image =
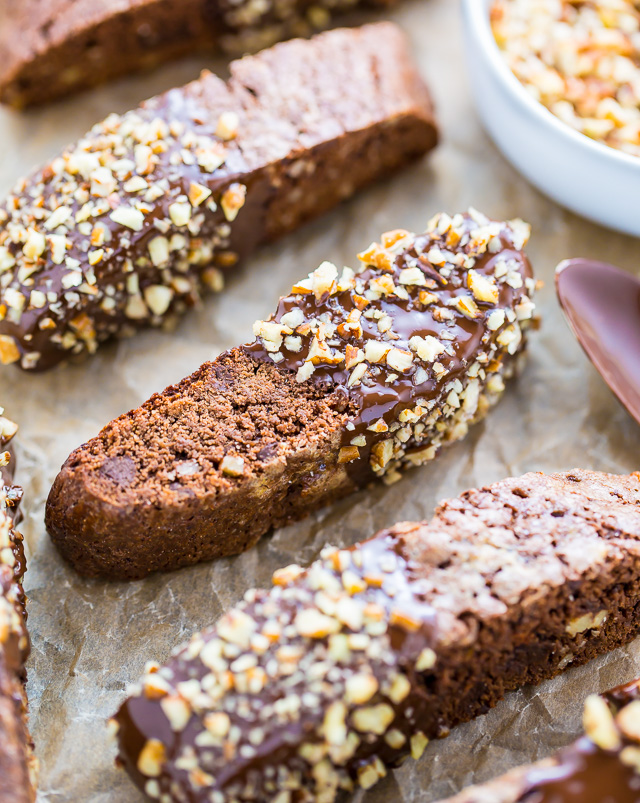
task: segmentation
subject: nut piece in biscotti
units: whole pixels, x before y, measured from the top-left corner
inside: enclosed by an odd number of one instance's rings
[[[632,639],[640,628],[640,474],[619,476],[576,470],[555,475],[531,474],[509,479],[442,503],[430,522],[400,524],[351,549],[326,548],[307,571],[293,565],[276,573],[270,591],[252,590],[211,629],[195,636],[162,667],[151,664],[115,717],[120,762],[152,799],[258,803],[331,803],[342,789],[369,788],[409,754],[419,759],[430,739],[445,735],[451,727],[489,710],[509,689],[543,680]],[[629,740],[637,721],[629,716]],[[598,722],[587,725],[597,739]]]
[[[450,799],[445,803],[577,803],[610,803],[632,803],[637,800],[640,786],[640,679],[600,695],[590,695],[585,701],[583,719],[585,733],[583,737],[546,760],[516,769],[484,785],[471,787]]]
[[[18,427],[4,416],[0,407],[0,668],[0,803],[32,803],[35,799],[35,760],[27,724],[26,672],[25,665],[30,646],[26,625],[25,597],[22,585],[23,577],[26,567],[22,537],[15,528],[19,513],[18,508],[22,495],[22,489],[12,485],[12,456],[7,447]]]
[[[132,578],[246,550],[273,527],[281,526],[361,487],[377,476],[389,483],[401,478],[401,469],[433,460],[443,445],[459,439],[498,400],[522,350],[533,313],[531,268],[523,251],[530,229],[522,221],[492,222],[473,209],[468,215],[435,215],[424,234],[393,230],[361,254],[352,268],[323,263],[281,300],[274,318],[255,323],[256,342],[222,354],[189,377],[107,425],[99,435],[73,452],[61,469],[48,498],[46,520],[49,533],[62,554],[82,574]]]
[[[236,56],[253,52],[293,36],[306,36],[329,25],[334,14],[359,6],[388,7],[396,0],[313,0],[287,0],[283,3],[276,0],[175,0],[76,0],[67,3],[56,0],[0,0],[0,101],[18,108],[49,101],[85,87],[95,86],[118,76],[149,68],[166,60],[200,51],[210,53],[214,48]]]
[[[352,30],[333,31],[309,41],[296,40],[233,63],[228,83],[209,73],[193,83],[150,100],[122,116],[112,115],[46,166],[19,183],[0,208],[0,363],[15,363],[28,370],[44,370],[73,355],[93,353],[104,340],[147,326],[160,326],[195,304],[203,290],[221,290],[225,275],[260,244],[271,241],[339,203],[366,184],[424,154],[436,144],[437,136],[429,94],[409,57],[406,38],[395,25],[383,23]]]

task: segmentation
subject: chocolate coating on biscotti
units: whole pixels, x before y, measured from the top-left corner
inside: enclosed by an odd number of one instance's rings
[[[640,796],[640,681],[636,680],[599,695],[590,695],[585,702],[583,721],[586,735],[550,758],[529,766],[518,768],[484,785],[469,788],[453,798],[448,799],[447,803],[637,803]]]
[[[151,798],[161,800],[275,803],[332,803],[339,791],[371,786],[408,755],[419,758],[430,738],[446,735],[452,726],[489,710],[509,689],[543,680],[634,638],[640,627],[640,475],[620,476],[576,470],[559,475],[529,474],[465,493],[441,504],[431,522],[401,524],[351,549],[326,548],[308,571],[294,565],[276,573],[271,591],[252,591],[211,629],[195,636],[163,667],[151,664],[115,717],[121,763]]]
[[[44,370],[73,355],[93,353],[103,341],[148,326],[160,326],[196,304],[203,290],[221,290],[224,276],[260,244],[271,241],[332,207],[368,183],[432,149],[437,138],[429,95],[407,54],[407,41],[395,25],[383,23],[354,30],[333,31],[309,41],[296,40],[233,63],[227,84],[212,74],[152,99],[122,116],[112,115],[45,167],[19,183],[0,208],[0,361],[31,370]]]
[[[21,534],[15,528],[22,489],[11,484],[13,467],[10,453],[6,448],[17,430],[17,426],[2,415],[0,407],[0,465],[2,469],[2,483],[0,487],[0,803],[30,803],[35,800],[34,780],[35,768],[31,740],[27,727],[26,671],[25,666],[30,647],[26,624],[25,596],[22,585],[26,565]]]
[[[528,295],[534,288],[530,266],[522,251],[529,237],[529,226],[521,221],[494,222],[474,210],[465,215],[436,215],[424,234],[416,236],[405,230],[390,231],[358,256],[359,264],[355,271],[325,262],[306,280],[296,283],[291,294],[281,299],[275,317],[253,325],[257,341],[246,349],[250,355],[292,371],[300,382],[308,379],[341,390],[357,412],[344,431],[339,459],[358,482],[372,471],[393,481],[402,462],[418,464],[435,456],[444,418],[449,431],[458,424],[461,438],[476,413],[482,392],[502,383],[500,372],[522,346],[522,330],[530,323],[534,307]]]
[[[524,346],[523,330],[531,323],[533,281],[523,248],[529,229],[523,222],[494,223],[475,212],[466,216],[436,215],[425,235],[402,234],[401,248],[376,246],[357,271],[345,269],[339,278],[335,267],[326,263],[293,288],[306,312],[277,313],[279,320],[256,323],[256,343],[234,349],[115,421],[70,456],[55,481],[46,507],[47,528],[60,553],[82,574],[129,578],[239,552],[253,545],[269,529],[289,523],[381,476],[389,483],[401,478],[400,470],[433,459],[442,446],[461,437],[498,400]],[[373,404],[363,369],[370,371],[373,395],[386,394]],[[352,302],[365,310],[356,322]],[[394,369],[394,352],[407,363]],[[417,251],[441,263],[419,261]],[[376,281],[386,289],[384,299],[374,288]],[[355,353],[355,369],[348,363]],[[358,384],[351,380],[359,369]],[[285,360],[281,345],[290,352]]]
[[[333,15],[356,5],[386,7],[395,0],[313,0],[288,0],[284,2],[239,0],[125,0],[116,4],[103,0],[0,0],[0,101],[18,107],[47,102],[81,88],[97,85],[115,77],[151,67],[166,60],[200,51],[210,52],[218,49],[235,56],[256,51],[293,36],[306,36],[327,26]]]

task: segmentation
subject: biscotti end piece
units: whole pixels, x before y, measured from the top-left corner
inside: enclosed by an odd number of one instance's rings
[[[229,351],[191,376],[116,420],[70,456],[55,481],[46,508],[47,529],[60,552],[82,574],[129,578],[242,551],[271,529],[300,518],[378,478],[390,483],[400,479],[404,469],[433,460],[443,446],[459,439],[498,401],[522,351],[535,308],[530,298],[535,286],[524,250],[530,229],[521,221],[493,222],[475,210],[463,215],[435,215],[422,235],[400,230],[388,232],[341,272],[328,261],[295,285],[290,295],[281,299],[273,319],[255,323],[256,342]]]
[[[124,115],[111,115],[45,167],[18,183],[0,209],[0,363],[18,365],[25,370],[45,370],[68,358],[94,353],[102,342],[150,326],[163,326],[197,304],[203,291],[221,291],[225,276],[262,243],[270,242],[347,199],[365,185],[401,167],[436,146],[437,135],[429,93],[409,58],[406,37],[390,22],[355,29],[333,31],[308,41],[295,40],[233,63],[227,84],[212,74],[150,100]]]
[[[446,735],[451,727],[489,710],[508,690],[554,676],[568,665],[578,665],[633,638],[640,627],[637,611],[640,557],[640,475],[617,476],[576,470],[559,475],[530,474],[467,493],[440,506],[431,522],[400,524],[351,549],[326,548],[307,571],[294,565],[276,572],[270,591],[251,591],[211,629],[196,635],[164,666],[151,664],[115,717],[121,763],[152,799],[183,800],[195,795],[221,803],[236,801],[331,803],[342,789],[369,788],[408,755],[419,759],[430,739]]]
[[[445,803],[574,803],[599,803],[636,801],[640,785],[640,680],[636,680],[599,695],[590,695],[585,701],[583,719],[585,735],[550,758],[525,767],[520,767],[486,784],[468,788]]]
[[[81,89],[101,84],[116,77],[151,68],[167,60],[201,51],[221,50],[234,56],[257,51],[294,36],[307,36],[328,26],[333,15],[356,5],[386,7],[396,0],[318,0],[310,7],[307,0],[295,0],[284,6],[270,0],[258,4],[249,0],[126,0],[118,3],[77,0],[72,3],[31,0],[0,0],[0,101],[18,108],[48,102]]]
[[[0,472],[2,479],[0,486],[0,803],[33,803],[35,799],[35,774],[36,765],[27,724],[26,672],[25,665],[30,646],[26,625],[25,597],[22,585],[26,565],[21,534],[15,529],[22,489],[11,484],[12,476],[11,454],[7,448],[17,429],[16,425],[4,416],[0,407]]]

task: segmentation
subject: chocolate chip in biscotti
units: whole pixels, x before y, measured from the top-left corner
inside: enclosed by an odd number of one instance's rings
[[[329,25],[334,15],[358,6],[384,8],[394,4],[396,0],[314,0],[313,5],[307,0],[199,0],[121,0],[117,3],[91,0],[0,0],[0,101],[18,108],[48,102],[82,88],[98,85],[116,77],[152,67],[164,61],[199,51],[209,54],[217,49],[235,56],[257,51],[293,36],[306,36]]]
[[[7,447],[17,430],[17,425],[4,416],[0,407],[0,669],[0,801],[14,801],[18,803],[33,803],[35,799],[35,760],[33,755],[31,738],[27,726],[26,670],[25,665],[30,647],[26,624],[25,597],[22,584],[26,566],[22,535],[15,529],[23,489],[12,485],[13,469],[12,454]]]
[[[112,115],[45,167],[20,182],[0,207],[0,363],[14,363],[26,370],[43,370],[75,355],[93,354],[103,341],[148,326],[161,326],[197,303],[203,290],[221,291],[225,275],[259,245],[275,239],[344,200],[366,184],[417,158],[436,145],[437,136],[429,94],[409,57],[406,38],[395,25],[382,23],[357,29],[332,31],[309,41],[296,40],[233,63],[227,84],[209,73],[193,83],[150,100],[122,116]]]
[[[549,758],[532,765],[518,768],[481,786],[474,786],[447,800],[446,803],[579,803],[633,803],[637,800],[640,787],[640,680],[636,680],[600,695],[592,694],[585,701],[583,718],[584,736]]]
[[[446,735],[452,726],[486,712],[511,689],[544,680],[632,639],[640,628],[637,587],[640,580],[640,474],[621,476],[576,470],[554,475],[529,474],[465,493],[441,504],[430,522],[400,524],[351,549],[326,548],[307,570],[294,565],[275,573],[271,590],[252,590],[212,628],[194,636],[163,666],[151,663],[112,721],[119,743],[119,762],[151,799],[164,801],[203,800],[219,803],[333,803],[340,791],[371,787],[406,757],[420,758],[429,740]],[[617,714],[620,744],[638,738],[636,717]],[[596,709],[586,723],[589,738],[606,740],[612,731],[610,716],[602,729]],[[619,754],[636,765],[637,751]]]
[[[109,424],[98,436],[72,453],[55,481],[46,507],[47,528],[59,551],[81,574],[132,577],[244,551],[269,529],[291,522],[379,477],[389,484],[401,478],[402,469],[432,460],[444,445],[460,438],[498,400],[523,351],[526,329],[532,323],[534,281],[523,249],[530,231],[522,221],[494,222],[475,210],[463,215],[436,214],[423,235],[394,230],[360,254],[354,266],[339,270],[328,261],[294,286],[291,294],[281,300],[274,318],[255,323],[256,342],[226,352],[179,383]]]

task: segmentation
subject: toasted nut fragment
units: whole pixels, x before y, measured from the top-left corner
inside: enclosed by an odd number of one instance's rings
[[[163,765],[166,759],[166,750],[164,744],[158,740],[152,738],[147,741],[139,754],[137,762],[137,768],[143,775],[151,777],[159,777],[162,771]]]
[[[424,671],[430,669],[435,665],[437,656],[433,649],[429,648],[425,648],[420,654],[416,663],[416,669],[419,671]]]
[[[215,737],[221,739],[227,735],[231,726],[231,722],[229,716],[223,712],[215,712],[207,714],[204,718],[204,724],[208,732],[212,734]]]
[[[616,723],[625,736],[637,742],[640,742],[640,700],[635,700],[628,704],[620,711],[616,717]]]
[[[168,310],[174,295],[173,290],[169,287],[162,285],[152,285],[144,289],[143,293],[146,303],[153,314],[157,316],[162,316]]]
[[[378,682],[374,675],[367,673],[359,673],[348,678],[345,685],[345,698],[349,703],[358,704],[363,704],[367,702],[374,696],[378,689]]]
[[[376,784],[380,779],[386,775],[386,769],[378,757],[376,757],[372,763],[358,768],[358,781],[360,786],[365,790],[370,788]]]
[[[351,462],[359,458],[360,454],[359,450],[357,446],[349,446],[347,447],[342,447],[339,452],[338,457],[338,464],[342,464]]]
[[[237,135],[239,124],[239,117],[234,111],[226,111],[219,116],[215,134],[225,141],[234,139]]]
[[[191,182],[188,195],[189,200],[192,206],[196,207],[200,205],[211,196],[212,192],[209,188],[196,182]]]
[[[20,359],[20,351],[14,338],[9,335],[2,334],[0,337],[0,361],[4,366],[15,362]]]
[[[390,729],[385,735],[385,740],[393,750],[398,750],[402,748],[406,741],[406,738],[402,732],[396,729]]]
[[[393,455],[393,442],[390,438],[375,444],[372,448],[372,464],[379,466],[380,468],[384,468],[390,461]]]
[[[620,761],[625,765],[633,767],[637,773],[640,773],[640,747],[628,746],[623,748],[619,755]]]
[[[418,760],[423,754],[428,744],[429,740],[424,733],[419,732],[411,736],[411,755],[414,760]]]
[[[621,742],[620,734],[615,726],[614,720],[610,710],[603,698],[598,695],[592,694],[585,701],[583,717],[583,723],[586,735],[598,746],[604,750],[614,750],[619,749]]]
[[[382,245],[386,248],[391,248],[395,245],[399,245],[404,240],[412,236],[408,230],[400,229],[395,229],[382,234],[381,239]]]
[[[441,354],[445,351],[445,346],[436,337],[429,335],[423,337],[415,335],[410,338],[409,343],[410,348],[418,354],[418,357],[426,362],[432,362]]]
[[[375,363],[383,362],[391,347],[389,344],[376,340],[368,340],[365,345],[364,351],[365,359],[370,362]]]
[[[337,288],[338,270],[335,264],[328,261],[323,261],[318,268],[309,275],[310,285],[311,292],[315,295],[316,300],[320,301],[325,295],[334,293]]]
[[[354,727],[359,731],[363,733],[372,733],[378,735],[383,735],[395,717],[395,713],[392,707],[385,703],[381,703],[377,705],[358,709],[353,712],[352,719]]]
[[[364,579],[351,570],[345,570],[341,576],[342,584],[345,590],[351,595],[363,592],[367,589],[367,584]]]
[[[158,236],[151,240],[148,245],[149,255],[154,266],[159,267],[168,263],[170,256],[170,248],[169,241],[166,237]]]
[[[43,254],[46,248],[46,239],[44,235],[34,229],[28,229],[26,239],[22,249],[24,255],[27,260],[34,262]]]
[[[137,209],[133,207],[123,205],[118,207],[110,214],[110,218],[115,222],[130,229],[137,232],[142,230],[144,223],[144,215]]]
[[[190,204],[183,202],[174,202],[169,207],[169,216],[174,225],[178,227],[183,227],[187,225],[191,218],[191,214],[192,210]]]
[[[470,319],[475,319],[480,315],[480,311],[477,306],[473,298],[469,296],[458,296],[455,305],[459,312],[460,312],[466,317]]]
[[[587,613],[570,621],[566,628],[566,632],[572,637],[578,634],[586,631],[590,629],[597,629],[603,624],[607,617],[608,613],[606,610],[600,610],[597,614],[591,613]]]
[[[247,190],[246,186],[238,183],[232,183],[229,187],[223,194],[220,203],[222,210],[227,221],[231,222],[235,220],[240,210],[245,205],[246,194]]]
[[[220,465],[220,468],[224,474],[233,477],[238,477],[244,475],[245,463],[244,459],[238,456],[226,455],[223,459]]]
[[[409,369],[413,362],[413,355],[409,352],[395,348],[391,348],[387,354],[387,365],[397,371],[403,372]]]
[[[177,696],[166,696],[160,700],[161,707],[173,731],[178,732],[182,731],[191,717],[191,710],[185,700]]]
[[[171,690],[171,688],[166,680],[161,676],[155,673],[145,679],[143,688],[145,696],[149,699],[160,699],[168,694]]]
[[[469,288],[472,292],[474,297],[477,301],[494,304],[498,303],[499,297],[499,290],[494,280],[472,269],[467,274]]]
[[[398,674],[394,679],[388,693],[389,698],[395,703],[398,704],[404,700],[409,695],[411,688],[410,680],[403,674]]]
[[[272,579],[273,585],[286,586],[293,582],[304,573],[304,569],[298,565],[292,564],[274,572]]]
[[[302,636],[312,638],[323,638],[340,630],[341,626],[337,619],[325,615],[313,608],[303,610],[297,615],[294,623],[298,633]]]
[[[324,735],[328,743],[332,745],[343,745],[347,737],[347,728],[346,724],[347,708],[343,702],[339,701],[335,701],[327,709],[323,722],[323,729]]]

